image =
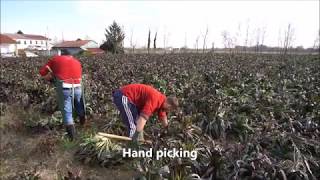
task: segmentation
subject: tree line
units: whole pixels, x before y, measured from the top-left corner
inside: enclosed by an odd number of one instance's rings
[[[300,51],[301,52],[306,50],[300,46],[293,48],[294,33],[294,29],[290,23],[288,25],[284,32],[281,36],[279,31],[278,47],[269,47],[264,45],[264,41],[266,33],[266,27],[256,29],[253,46],[249,44],[249,25],[247,26],[245,35],[245,39],[243,45],[239,45],[240,27],[238,31],[235,35],[231,35],[228,31],[223,31],[221,34],[223,41],[224,46],[224,50],[233,53],[244,53],[251,52],[260,53],[268,51],[272,51],[277,52],[283,55],[287,55],[290,49],[296,52]],[[116,54],[120,53],[124,53],[124,44],[125,34],[122,28],[114,20],[113,23],[104,31],[106,31],[105,35],[106,39],[100,48],[107,52],[110,52]],[[207,26],[205,32],[201,35],[203,42],[202,53],[208,52],[207,43],[207,39],[209,30]],[[320,41],[319,43],[320,29],[317,37],[314,42],[313,48],[310,50],[318,52],[320,51]],[[148,33],[147,48],[147,53],[150,54],[151,44],[152,38],[150,28]],[[200,36],[197,36],[195,41],[194,48],[196,52],[200,51],[199,46],[198,47]],[[157,48],[157,31],[153,38],[153,49],[156,50]],[[134,52],[136,45],[133,43],[132,38],[133,32],[132,32],[130,40],[131,51]],[[166,35],[164,35],[164,49],[166,49],[166,42],[167,40]],[[215,42],[212,42],[211,52],[214,52],[215,48],[214,46]],[[181,49],[188,49],[185,43],[185,46]],[[185,41],[186,44],[186,38]]]

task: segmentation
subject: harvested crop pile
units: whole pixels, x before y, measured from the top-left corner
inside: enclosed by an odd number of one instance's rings
[[[144,83],[151,84],[168,95],[175,94],[180,99],[181,111],[170,116],[172,132],[163,137],[158,137],[159,124],[151,120],[147,124],[146,133],[153,142],[151,146],[154,150],[166,148],[170,149],[177,148],[197,150],[198,154],[196,161],[189,158],[162,158],[158,161],[147,158],[140,161],[141,170],[147,178],[152,179],[156,176],[169,177],[173,179],[195,178],[213,179],[320,179],[320,60],[319,56],[307,56],[297,55],[284,58],[277,55],[246,55],[240,54],[231,56],[223,54],[167,54],[163,55],[109,55],[86,57],[80,57],[84,71],[88,112],[95,117],[99,116],[106,119],[106,125],[98,130],[123,136],[123,129],[115,108],[111,102],[111,90],[130,83]],[[45,114],[52,115],[57,109],[54,97],[55,93],[53,88],[38,77],[37,73],[40,66],[45,63],[47,59],[36,58],[32,59],[1,59],[0,102],[2,107],[18,102],[26,108],[33,108]],[[107,165],[109,161],[104,157],[103,166]],[[110,161],[117,162],[122,159],[110,159]],[[91,156],[97,157],[94,151]]]
[[[108,167],[109,166],[117,165],[122,163],[122,147],[116,143],[112,142],[111,140],[107,138],[100,137],[94,136],[96,137],[91,137],[85,138],[83,143],[80,144],[80,149],[77,153],[77,155],[81,161],[86,162],[84,163],[91,162],[97,162],[102,166]]]

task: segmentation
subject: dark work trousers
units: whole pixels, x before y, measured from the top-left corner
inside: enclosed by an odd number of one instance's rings
[[[120,91],[122,90],[116,90],[112,92],[113,102],[116,106],[120,112],[121,117],[123,121],[127,127],[128,132],[127,133],[129,137],[132,137],[136,130],[136,122],[139,115],[139,112],[137,108],[133,103],[129,102],[129,99]]]

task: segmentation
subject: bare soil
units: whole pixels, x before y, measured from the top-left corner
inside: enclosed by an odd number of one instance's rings
[[[85,164],[77,160],[75,153],[81,140],[77,140],[73,143],[71,143],[64,138],[65,134],[63,128],[56,130],[44,130],[40,131],[24,127],[23,121],[26,121],[26,117],[20,117],[16,111],[24,111],[20,109],[18,110],[16,108],[9,108],[1,117],[0,136],[1,134],[0,159],[1,164],[0,169],[0,175],[1,179],[41,179],[45,180],[62,179],[68,176],[68,172],[72,174],[75,177],[79,176],[82,179],[90,179],[94,180],[107,179],[116,179],[114,180],[130,179],[134,173],[129,167],[104,168],[97,165]],[[87,131],[91,131],[88,129],[84,130],[77,127],[78,133],[79,136]],[[99,124],[99,122],[95,122],[95,124]]]

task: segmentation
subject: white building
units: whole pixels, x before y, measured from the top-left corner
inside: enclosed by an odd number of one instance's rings
[[[52,48],[52,44],[50,43],[50,39],[46,37],[40,35],[24,34],[15,34],[5,33],[3,34],[14,40],[17,42],[17,49],[20,50],[40,50],[38,51],[45,50],[49,50]]]
[[[17,42],[9,37],[2,34],[0,34],[0,49],[1,57],[12,57],[17,56],[18,52],[17,46]]]
[[[94,54],[103,53],[103,50],[99,49],[99,47],[98,43],[92,40],[85,40],[77,39],[79,40],[71,41],[65,41],[57,44],[52,47],[52,50],[55,51],[55,54],[60,54],[61,49],[67,49],[72,55],[80,53],[84,51],[89,51]]]

